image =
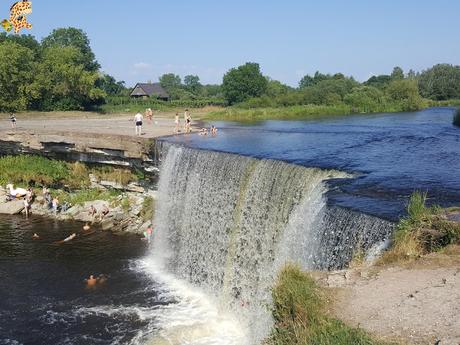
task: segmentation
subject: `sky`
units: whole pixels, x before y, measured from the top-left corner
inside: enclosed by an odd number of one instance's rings
[[[438,63],[460,64],[460,26],[458,20],[460,1],[456,0],[321,0],[286,0],[280,1],[262,0],[141,0],[33,0],[33,13],[27,16],[34,28],[22,32],[31,34],[40,40],[56,28],[70,26],[80,28],[88,34],[94,52],[104,71],[131,86],[137,82],[156,81],[163,73],[175,73],[183,77],[188,74],[198,75],[202,83],[221,83],[223,75],[231,68],[249,62],[259,62],[264,75],[296,87],[301,78],[318,70],[324,73],[343,73],[363,81],[376,74],[390,74],[394,66],[420,71]],[[0,0],[0,17],[8,17],[8,11],[14,0]]]

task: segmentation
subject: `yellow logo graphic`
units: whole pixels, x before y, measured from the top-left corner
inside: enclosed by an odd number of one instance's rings
[[[10,32],[14,26],[14,32],[18,34],[22,28],[31,29],[33,24],[28,23],[26,16],[32,13],[32,2],[24,0],[23,1],[17,2],[12,5],[10,9],[10,19],[8,20],[6,19],[1,22],[3,28],[8,32]]]

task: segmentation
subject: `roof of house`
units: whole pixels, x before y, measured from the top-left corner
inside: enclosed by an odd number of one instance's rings
[[[166,91],[161,85],[160,83],[138,83],[136,85],[131,93],[131,96],[142,96],[146,95],[150,97],[154,94],[160,97],[165,98],[169,98],[169,94]],[[145,93],[143,93],[138,90],[135,90],[139,88]]]

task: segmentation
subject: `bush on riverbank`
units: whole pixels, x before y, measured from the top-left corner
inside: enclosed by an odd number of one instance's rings
[[[316,284],[312,277],[294,265],[287,265],[280,274],[272,293],[274,305],[273,315],[275,320],[275,328],[271,336],[266,343],[272,345],[286,345],[290,344],[307,345],[366,345],[383,344],[370,336],[362,330],[350,327],[328,315],[327,307],[330,302],[327,293]]]
[[[42,185],[50,185],[68,182],[70,181],[70,172],[67,164],[63,162],[48,159],[43,157],[37,156],[19,155],[21,156],[6,156],[0,158],[0,184],[3,186],[8,183],[27,185],[32,182]]]
[[[415,259],[421,256],[441,249],[451,244],[460,244],[460,224],[456,222],[448,220],[443,213],[446,212],[437,206],[427,207],[426,205],[427,193],[415,192],[410,199],[407,208],[408,215],[399,222],[393,237],[393,245],[391,249],[384,253],[380,261],[382,263],[389,263],[407,260]]]
[[[460,108],[458,108],[455,113],[454,115],[453,124],[456,126],[460,127]]]

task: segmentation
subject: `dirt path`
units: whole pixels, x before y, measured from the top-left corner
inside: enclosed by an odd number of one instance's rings
[[[421,260],[416,264],[410,267],[398,267],[357,269],[332,274],[327,277],[326,285],[338,288],[334,314],[347,323],[354,326],[358,326],[372,333],[388,339],[400,339],[409,344],[419,344],[460,345],[460,254],[455,255],[434,255]]]

